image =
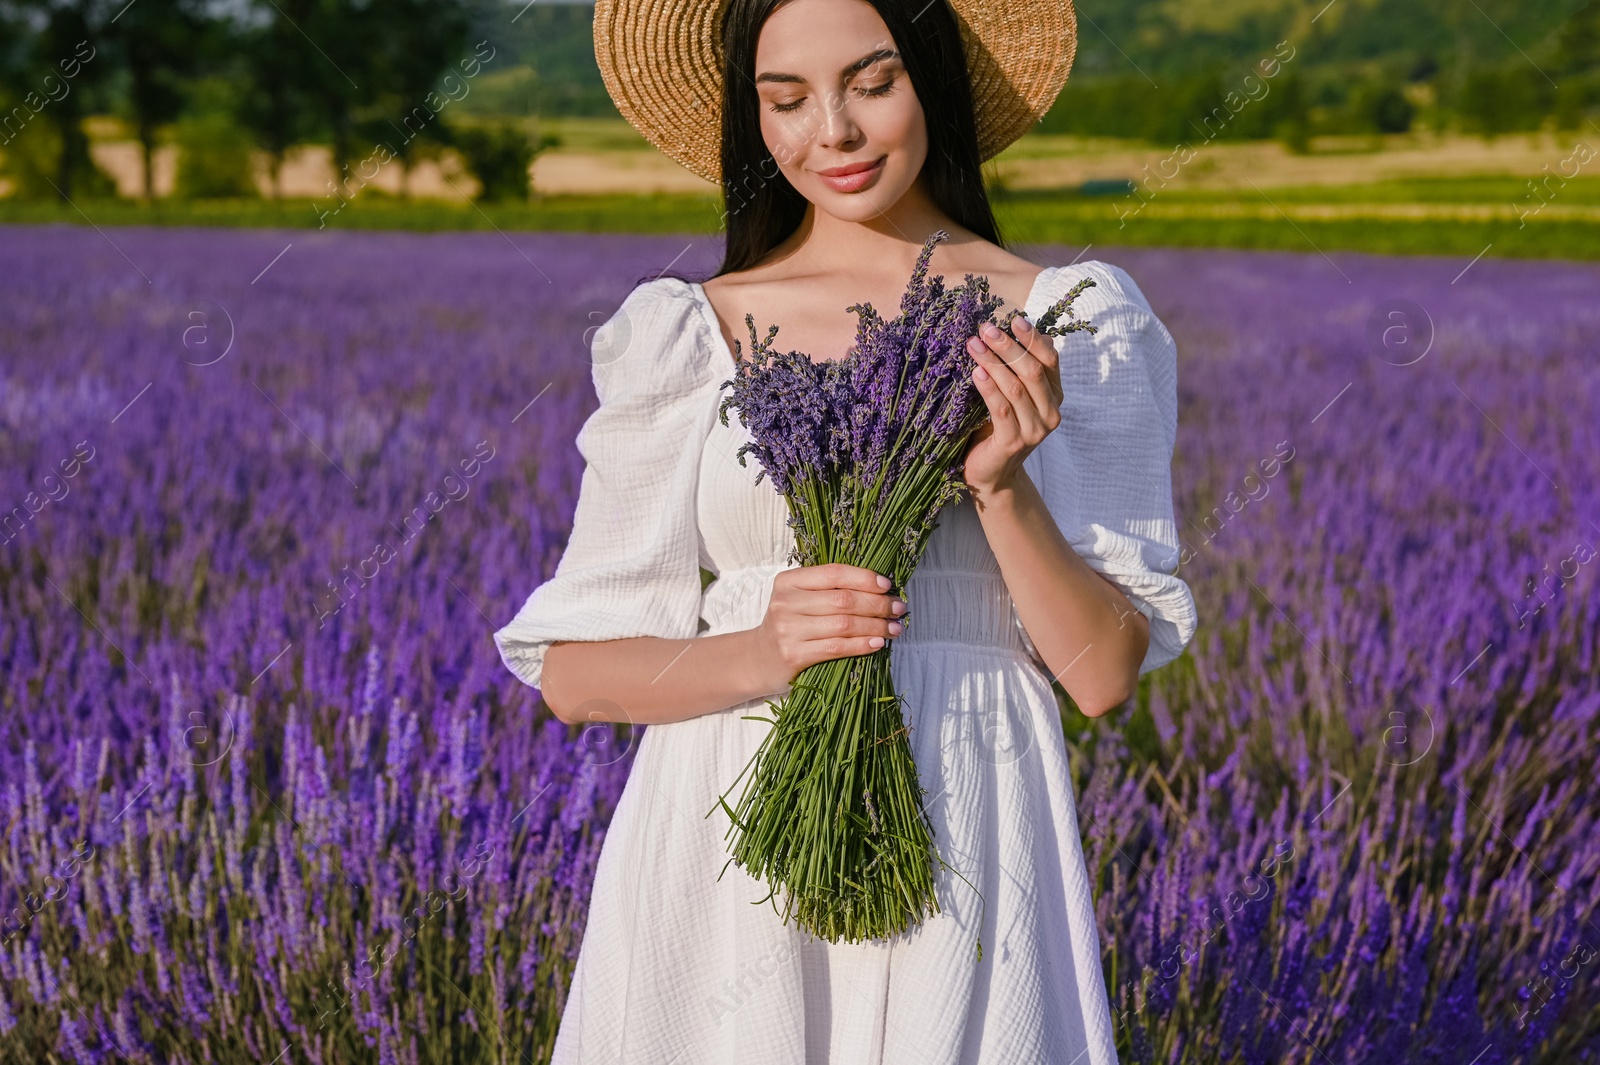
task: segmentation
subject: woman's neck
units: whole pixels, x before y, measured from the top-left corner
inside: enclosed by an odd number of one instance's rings
[[[861,222],[818,211],[815,204],[808,204],[804,219],[792,234],[773,250],[769,260],[788,259],[794,269],[823,274],[845,273],[860,274],[863,263],[872,263],[888,276],[909,277],[929,235],[940,228],[952,233],[951,243],[957,243],[966,232],[927,198],[919,181],[889,210]]]

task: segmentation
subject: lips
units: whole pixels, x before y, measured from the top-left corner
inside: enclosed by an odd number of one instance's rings
[[[874,160],[848,164],[816,171],[821,180],[835,190],[845,192],[855,191],[871,183],[881,171],[886,157],[880,157]]]

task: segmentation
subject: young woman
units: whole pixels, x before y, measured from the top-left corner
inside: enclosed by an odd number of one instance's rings
[[[566,721],[647,724],[599,860],[588,921],[554,1052],[554,1065],[928,1065],[1110,1065],[1116,1058],[1093,905],[1052,678],[1092,717],[1108,713],[1134,693],[1139,675],[1178,657],[1196,628],[1194,602],[1178,568],[1169,473],[1176,422],[1175,344],[1126,273],[1097,261],[1041,269],[1002,248],[979,166],[1036,121],[1060,90],[1074,52],[1070,0],[598,0],[596,54],[618,108],[657,146],[725,189],[727,240],[723,269],[704,283],[663,275],[638,285],[592,339],[598,407],[577,437],[586,465],[571,538],[556,572],[495,637],[506,664]],[[857,318],[843,308],[862,299],[893,315],[924,241],[942,228],[930,272],[988,274],[994,291],[1035,318],[1085,275],[1095,280],[1076,306],[1099,330],[1053,341],[1033,331],[972,339],[976,385],[993,417],[964,458],[971,498],[946,508],[902,601],[871,571],[849,566],[795,567],[784,501],[735,457],[746,430],[716,417],[747,311],[761,332],[779,323],[776,346],[834,359],[850,350]],[[719,805],[771,726],[756,719],[808,664],[880,649],[886,640],[939,853],[962,873],[937,872],[941,912],[889,940],[830,944],[779,918],[764,886],[727,861],[728,818]]]

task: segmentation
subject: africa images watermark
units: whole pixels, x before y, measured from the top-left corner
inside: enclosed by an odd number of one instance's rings
[[[753,961],[747,960],[739,964],[737,981],[724,980],[722,992],[708,996],[707,1004],[713,1014],[717,1026],[721,1026],[726,1017],[735,1013],[750,1001],[756,990],[784,964],[792,958],[795,946],[794,937],[784,936],[778,945]]]
[[[782,139],[775,150],[766,154],[756,165],[752,174],[752,164],[746,163],[740,176],[724,176],[721,181],[725,205],[719,213],[719,224],[725,228],[729,216],[744,207],[749,202],[739,194],[748,194],[753,181],[757,190],[781,177],[781,169],[775,155],[785,155],[785,164],[793,159],[795,152],[789,143],[810,143],[817,133],[818,115],[816,109],[809,109],[799,126],[787,126]],[[824,113],[830,114],[841,109],[844,96],[828,95],[823,102]],[[893,40],[881,40],[873,54],[893,49]],[[875,63],[862,69],[861,74],[870,73],[876,67]]]
[[[1530,609],[1518,609],[1517,628],[1521,629],[1555,600],[1559,593],[1578,577],[1581,567],[1596,558],[1596,547],[1586,540],[1579,540],[1571,554],[1557,563],[1556,572],[1551,572],[1549,562],[1542,566],[1540,577],[1529,577],[1525,585],[1525,598],[1534,599],[1538,604]]]
[[[1519,230],[1526,226],[1528,218],[1537,215],[1550,203],[1569,180],[1577,177],[1583,166],[1592,161],[1598,153],[1585,142],[1579,141],[1560,163],[1561,174],[1552,173],[1549,163],[1542,168],[1544,177],[1527,181],[1528,192],[1522,203],[1512,204],[1519,217]]]
[[[445,95],[432,91],[426,94],[422,104],[415,107],[400,120],[406,130],[395,129],[403,135],[402,145],[410,143],[450,102],[463,100],[470,92],[469,80],[481,72],[483,65],[494,58],[496,51],[485,39],[474,46],[474,56],[458,62],[466,79],[459,79],[453,72],[445,75],[440,83]],[[328,188],[340,205],[335,209],[325,210],[312,206],[319,220],[319,230],[326,227],[328,219],[342,211],[350,199],[376,177],[383,167],[401,155],[387,141],[376,144],[371,152],[358,163],[356,175],[346,174],[336,188],[334,180],[327,181]],[[450,84],[454,80],[461,91],[458,96]],[[353,178],[361,183],[352,191],[350,183]],[[486,57],[481,50],[489,46],[489,53]],[[371,173],[367,173],[368,164],[372,164]]]
[[[461,502],[470,492],[470,481],[480,473],[483,465],[495,458],[496,450],[484,439],[475,446],[474,457],[459,460],[460,474],[450,470],[441,480],[442,491],[430,491],[424,496],[423,501],[402,519],[403,526],[391,524],[403,536],[402,545],[412,542],[451,502]],[[326,608],[319,604],[317,608],[319,630],[377,576],[383,567],[397,557],[398,551],[386,540],[380,540],[375,546],[373,553],[357,562],[353,574],[349,563],[342,568],[340,585],[330,579],[326,582],[334,605]]]
[[[1296,856],[1292,841],[1286,839],[1276,844],[1273,854],[1261,859],[1257,866],[1261,880],[1259,893],[1248,889],[1242,893],[1236,890],[1228,893],[1221,906],[1215,907],[1206,916],[1201,926],[1204,930],[1203,940],[1189,947],[1180,939],[1166,956],[1154,966],[1148,964],[1143,967],[1140,982],[1128,986],[1139,988],[1141,1001],[1118,1012],[1113,1027],[1120,1028],[1130,1023],[1149,1001],[1152,987],[1176,979],[1184,966],[1194,961],[1205,944],[1211,943],[1226,925],[1248,906],[1270,899],[1274,893],[1271,882],[1282,866],[1292,862]],[[1245,881],[1256,879],[1256,874],[1246,874]]]
[[[21,102],[0,120],[0,144],[10,144],[33,119],[51,104],[66,98],[72,92],[70,82],[97,53],[86,39],[75,44],[73,56],[58,62],[62,76],[52,73],[44,75],[40,86],[43,96],[37,91],[29,91]]]
[[[469,894],[467,882],[475,878],[496,856],[495,848],[486,840],[478,843],[473,852],[480,857],[467,857],[458,862],[462,873],[447,872],[443,878],[443,889],[431,889],[423,893],[417,903],[401,921],[394,937],[369,951],[365,959],[358,959],[355,965],[344,962],[343,993],[331,978],[327,983],[330,1006],[319,1014],[317,1029],[323,1030],[332,1019],[343,1013],[361,991],[370,988],[380,972],[398,956],[402,947],[415,941],[425,924],[444,909],[448,902],[463,903]]]
[[[1580,970],[1596,958],[1597,951],[1584,938],[1557,966],[1553,973],[1549,962],[1541,963],[1540,975],[1523,986],[1518,993],[1519,998],[1526,998],[1528,1005],[1516,1016],[1516,1026],[1520,1030],[1525,1028],[1529,1019],[1538,1015],[1549,1001],[1556,995],[1559,985],[1564,987],[1575,980]]]
[[[95,449],[86,440],[76,444],[72,457],[59,460],[58,467],[61,472],[59,477],[54,473],[46,474],[39,483],[44,495],[36,491],[27,492],[21,503],[0,516],[0,542],[11,542],[51,502],[62,502],[70,493],[70,487],[67,483],[79,473],[83,465],[95,457]]]
[[[1254,73],[1244,76],[1240,89],[1230,89],[1219,104],[1195,126],[1204,138],[1200,145],[1209,145],[1249,103],[1262,101],[1271,91],[1269,83],[1295,57],[1297,51],[1286,39],[1276,45],[1273,55],[1262,59],[1255,66],[1262,73],[1259,79]],[[1137,206],[1128,206],[1126,201],[1118,207],[1119,229],[1124,228],[1129,218],[1135,216],[1147,206],[1156,191],[1166,186],[1168,180],[1175,178],[1184,166],[1193,161],[1200,154],[1191,141],[1184,141],[1175,146],[1173,152],[1158,163],[1156,173],[1152,175],[1149,163],[1143,167],[1145,177],[1135,185],[1130,199],[1137,201]],[[1140,193],[1139,188],[1141,184],[1149,196]]]
[[[20,898],[21,905],[15,908],[11,914],[0,917],[0,946],[7,946],[29,928],[34,918],[50,904],[67,895],[67,882],[76,877],[83,867],[95,857],[95,848],[85,838],[74,847],[69,857],[62,859],[56,866],[57,873],[44,876],[43,893],[31,892]]]
[[[1250,502],[1259,502],[1270,493],[1270,485],[1265,482],[1275,477],[1294,457],[1296,449],[1286,440],[1275,446],[1274,457],[1260,460],[1257,464],[1261,472],[1260,478],[1253,472],[1246,475],[1241,483],[1244,494],[1231,490],[1224,496],[1223,507],[1216,507],[1202,519],[1200,525],[1191,524],[1205,535],[1204,544],[1209,546],[1233,515],[1240,514]],[[1196,550],[1180,540],[1179,565],[1186,564],[1195,557]],[[1257,488],[1250,487],[1253,479]]]

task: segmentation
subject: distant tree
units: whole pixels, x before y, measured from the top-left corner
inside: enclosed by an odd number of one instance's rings
[[[1436,76],[1440,69],[1437,59],[1430,51],[1422,54],[1415,59],[1407,73],[1407,80],[1414,83],[1426,81]]]
[[[1464,126],[1488,139],[1510,132],[1537,129],[1554,105],[1553,93],[1539,72],[1523,63],[1502,67],[1483,67],[1468,73],[1457,104]]]
[[[42,102],[29,107],[55,134],[56,156],[53,179],[41,173],[63,200],[70,200],[77,190],[80,177],[100,177],[96,191],[106,186],[90,158],[87,138],[82,128],[86,93],[104,81],[111,70],[102,29],[108,16],[103,0],[22,0],[6,6],[17,22],[38,28],[20,44],[14,42],[12,74],[25,105],[32,93]]]
[[[1160,90],[1136,74],[1125,76],[1075,76],[1069,79],[1065,87],[1037,127],[1039,133],[1063,135],[1138,138],[1161,140],[1165,131],[1160,128],[1166,107]]]
[[[303,90],[298,74],[302,64],[318,57],[309,55],[299,34],[283,17],[274,17],[263,24],[245,29],[240,36],[238,58],[242,84],[237,106],[239,120],[268,159],[268,170],[274,198],[282,197],[281,170],[287,151],[318,128],[312,116],[313,102]]]
[[[471,79],[483,71],[483,61],[467,47],[469,16],[460,0],[372,0],[380,28],[369,66],[374,83],[371,103],[361,127],[365,136],[392,149],[401,170],[401,196],[409,195],[410,170],[421,157],[445,143],[447,135],[429,105],[430,97],[454,102],[471,92]]]
[[[545,134],[534,141],[515,120],[461,125],[453,129],[453,139],[469,170],[481,185],[478,199],[486,201],[507,200],[527,200],[531,184],[530,169],[533,161],[544,149],[559,144],[559,138]]]
[[[199,78],[193,85],[188,108],[173,128],[178,150],[176,195],[186,198],[231,197],[253,197],[258,195],[250,155],[252,140],[250,132],[237,121],[239,107],[233,98],[238,89],[235,84],[218,77]]]
[[[1564,22],[1558,35],[1556,53],[1557,70],[1564,74],[1574,74],[1590,70],[1600,65],[1600,2],[1591,1],[1574,13]]]
[[[153,159],[158,129],[174,121],[184,109],[188,82],[198,71],[204,55],[202,44],[208,27],[202,0],[136,0],[114,16],[107,35],[117,46],[128,81],[126,105],[131,114],[142,157],[142,192],[145,198],[153,197]]]
[[[302,93],[315,115],[316,131],[330,139],[335,174],[340,182],[353,154],[356,117],[361,107],[372,99],[374,91],[371,67],[374,41],[379,40],[385,26],[374,5],[356,0],[254,0],[261,21],[273,28],[265,60],[276,83],[268,92],[277,95],[277,102],[268,102],[264,109],[281,116],[279,108]],[[282,135],[287,121],[279,116],[270,123]],[[295,83],[294,93],[284,85],[285,77]]]
[[[595,61],[592,35],[593,7],[585,4],[539,3],[525,6],[527,0],[517,0],[515,22],[497,19],[497,40],[503,37],[502,55],[511,54],[531,69],[533,77],[523,85],[520,113],[620,118]]]
[[[30,31],[23,14],[14,4],[0,2],[0,91],[8,91],[20,95],[18,88],[25,83],[24,73],[28,63],[28,46],[30,39]]]
[[[1277,90],[1277,118],[1273,134],[1292,154],[1305,154],[1310,148],[1310,117],[1304,81],[1298,69],[1281,75]]]
[[[1171,80],[1161,89],[1167,107],[1146,117],[1144,130],[1129,130],[1164,143],[1190,142],[1196,145],[1218,139],[1232,139],[1236,134],[1234,123],[1235,112],[1229,106],[1221,70],[1213,68]],[[1240,97],[1235,96],[1236,107]]]
[[[1381,81],[1364,82],[1352,96],[1350,105],[1354,124],[1360,130],[1372,133],[1403,133],[1410,130],[1416,110],[1397,84]]]

